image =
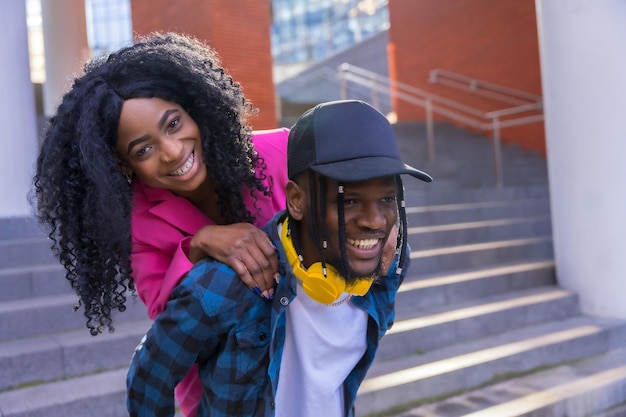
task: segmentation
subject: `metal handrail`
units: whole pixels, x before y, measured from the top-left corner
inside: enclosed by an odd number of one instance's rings
[[[356,66],[345,63],[339,66],[337,75],[339,79],[340,97],[346,100],[347,94],[348,82],[369,87],[372,94],[372,103],[375,107],[378,93],[383,93],[421,107],[425,109],[427,134],[428,154],[429,161],[434,161],[435,157],[434,128],[433,114],[437,114],[445,116],[461,124],[485,131],[490,129],[493,133],[496,186],[500,189],[503,185],[501,143],[501,137],[500,132],[502,128],[527,124],[542,121],[543,117],[541,97],[478,80],[475,80],[477,86],[486,87],[498,92],[502,96],[509,92],[520,101],[525,98],[525,103],[517,102],[515,106],[487,112],[463,104],[388,78]],[[537,114],[521,116],[529,112],[542,112]],[[502,117],[510,117],[503,121]]]
[[[304,87],[317,82],[321,79],[327,80],[328,81],[337,82],[337,72],[328,67],[321,67],[316,70],[312,72],[306,72],[303,74],[297,74],[281,82],[281,83],[299,86],[300,87]]]
[[[450,86],[454,88],[485,96],[490,98],[511,104],[537,103],[541,103],[542,97],[534,94],[492,83],[442,69],[434,69],[430,71],[429,78],[430,83],[438,83]]]

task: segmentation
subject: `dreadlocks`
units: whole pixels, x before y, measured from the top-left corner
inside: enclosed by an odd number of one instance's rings
[[[326,176],[316,175],[314,171],[308,171],[308,178],[310,205],[311,230],[314,242],[320,254],[323,269],[326,274],[326,262],[323,251],[327,245],[327,238],[324,220],[327,214],[326,195],[328,186]],[[396,243],[395,253],[399,258],[396,270],[397,275],[401,274],[405,262],[407,245],[407,220],[404,197],[404,187],[400,175],[393,177],[398,188],[397,215],[399,226]],[[334,265],[341,273],[344,279],[349,282],[353,275],[347,256],[346,241],[347,243],[345,216],[344,183],[339,182],[337,190],[337,207],[339,247],[341,258],[341,265]],[[298,253],[300,253],[298,228],[294,227],[292,231],[294,235],[293,240]]]

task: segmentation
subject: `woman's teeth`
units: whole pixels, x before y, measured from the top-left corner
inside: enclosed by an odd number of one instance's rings
[[[367,239],[361,240],[347,239],[347,242],[352,246],[356,247],[360,249],[370,249],[374,247],[378,242],[380,240],[376,239]]]
[[[183,166],[179,169],[169,174],[171,176],[180,176],[186,174],[190,170],[193,165],[194,161],[194,154],[193,152]]]

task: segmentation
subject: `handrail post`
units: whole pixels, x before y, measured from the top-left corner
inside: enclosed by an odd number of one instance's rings
[[[371,79],[371,84],[370,82],[371,88],[371,94],[372,106],[376,108],[376,109],[380,109],[379,105],[377,92],[376,87],[376,81],[375,79]]]
[[[347,92],[346,79],[345,72],[346,74],[346,69],[344,65],[340,65],[338,69],[339,87],[339,95],[341,100],[346,100],[347,98]]]
[[[500,122],[498,117],[492,119],[494,150],[495,173],[496,175],[496,187],[499,189],[503,187],[502,157],[501,145],[500,128]]]
[[[425,102],[426,118],[427,137],[428,153],[428,158],[429,162],[433,162],[435,158],[434,130],[434,128],[432,102],[430,98],[427,98]]]

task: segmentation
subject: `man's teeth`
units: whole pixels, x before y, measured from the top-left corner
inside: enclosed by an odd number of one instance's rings
[[[186,174],[190,170],[193,165],[194,161],[194,154],[193,152],[183,166],[179,169],[169,174],[171,176],[180,176]]]
[[[360,249],[370,249],[374,247],[378,242],[380,240],[376,239],[367,239],[361,240],[347,239],[347,242],[352,246],[356,247]]]

